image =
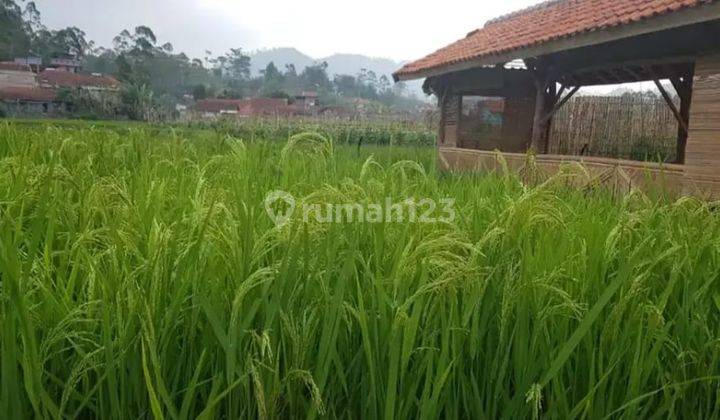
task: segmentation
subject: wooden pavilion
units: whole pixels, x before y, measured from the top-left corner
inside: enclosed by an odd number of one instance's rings
[[[628,188],[660,184],[669,190],[687,194],[720,195],[720,0],[553,0],[489,21],[480,29],[470,32],[465,38],[405,66],[394,74],[396,81],[425,78],[424,90],[438,96],[441,113],[438,141],[441,166],[448,170],[495,170],[501,161],[512,169],[522,170],[531,154],[538,168],[553,174],[564,162],[581,162],[597,180],[622,184]],[[547,154],[553,141],[550,128],[555,114],[581,87],[618,84],[653,80],[678,121],[676,161],[663,163],[640,162],[596,157]],[[663,84],[668,79],[679,97],[679,107]],[[488,103],[487,98],[502,98],[502,109]],[[489,124],[476,124],[478,118],[489,118]],[[493,118],[493,112],[500,112],[499,118]]]

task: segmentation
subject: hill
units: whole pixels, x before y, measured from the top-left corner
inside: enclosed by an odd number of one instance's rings
[[[336,74],[343,74],[356,75],[363,69],[375,72],[379,77],[385,75],[390,79],[392,73],[401,67],[403,63],[391,59],[370,57],[357,54],[334,54],[330,56],[321,58],[314,58],[294,48],[273,48],[275,49],[260,50],[250,54],[253,75],[258,75],[272,61],[282,72],[287,64],[294,64],[299,73],[306,67],[323,61],[328,63],[328,74],[331,78]],[[422,99],[426,96],[421,91],[421,82],[408,83],[409,92]]]

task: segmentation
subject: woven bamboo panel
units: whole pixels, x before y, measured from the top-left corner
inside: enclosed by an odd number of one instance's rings
[[[563,168],[583,168],[562,179],[574,187],[581,188],[605,187],[620,193],[626,193],[634,189],[649,190],[662,190],[677,194],[684,192],[684,167],[680,165],[670,165],[605,158],[552,155],[540,155],[533,157],[525,154],[492,152],[454,148],[440,148],[439,153],[440,168],[445,171],[474,172],[489,172],[502,173],[506,171],[519,174],[526,182],[533,183],[543,181],[556,174]]]
[[[638,160],[663,161],[675,161],[676,152],[678,124],[671,110],[662,98],[648,96],[592,97],[574,97],[557,113],[553,121],[550,144],[550,153],[569,155],[582,155]]]
[[[697,60],[690,123],[690,132],[687,147],[686,165],[687,189],[699,189],[720,191],[720,55],[702,57]]]
[[[458,127],[460,115],[461,97],[457,95],[446,95],[441,107],[442,117],[442,121],[441,146],[454,147],[458,145]]]

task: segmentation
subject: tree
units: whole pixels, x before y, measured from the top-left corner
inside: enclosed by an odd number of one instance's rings
[[[230,50],[225,56],[222,62],[223,70],[225,71],[225,75],[230,79],[239,82],[246,81],[250,78],[251,70],[251,61],[250,57],[244,54],[241,48],[236,48]]]
[[[25,21],[23,11],[19,5],[12,0],[0,0],[0,59],[9,60],[19,56],[25,56],[29,54],[32,42],[32,28],[30,23]],[[36,11],[33,3],[27,7]]]
[[[124,112],[130,119],[141,121],[152,121],[154,113],[154,93],[146,86],[128,85],[124,87],[121,93],[121,100]]]
[[[281,97],[284,81],[284,77],[277,68],[273,62],[270,62],[262,72],[263,78],[263,85],[261,90],[262,96],[268,96]]]
[[[332,84],[329,79],[327,73],[327,69],[328,65],[326,61],[321,63],[306,67],[299,76],[302,89],[315,90],[322,94],[329,94],[332,90]]]
[[[87,41],[85,32],[76,27],[70,27],[55,31],[51,31],[43,28],[33,34],[33,52],[42,57],[44,62],[48,63],[52,58],[72,58],[78,60],[83,59],[90,51],[91,47],[91,43]]]
[[[355,77],[350,75],[335,75],[333,82],[335,86],[335,91],[340,95],[346,97],[354,97],[358,96],[358,90],[357,81]]]
[[[200,85],[196,85],[193,89],[193,97],[195,100],[199,100],[206,99],[208,96],[207,87],[203,84],[198,84]]]

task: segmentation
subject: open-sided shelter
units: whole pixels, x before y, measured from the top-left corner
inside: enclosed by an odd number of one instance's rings
[[[448,170],[492,170],[499,165],[497,151],[502,152],[506,165],[519,170],[525,165],[529,151],[534,152],[536,165],[554,172],[564,162],[580,161],[599,179],[643,187],[651,182],[679,192],[720,194],[720,0],[552,0],[490,21],[464,38],[421,59],[406,65],[394,74],[396,81],[425,78],[424,89],[438,97],[441,113],[438,141],[441,165]],[[677,119],[678,127],[676,161],[663,163],[638,162],[586,156],[548,155],[553,141],[550,128],[555,114],[581,87],[618,84],[653,80]],[[677,106],[663,82],[669,80],[680,98]]]

